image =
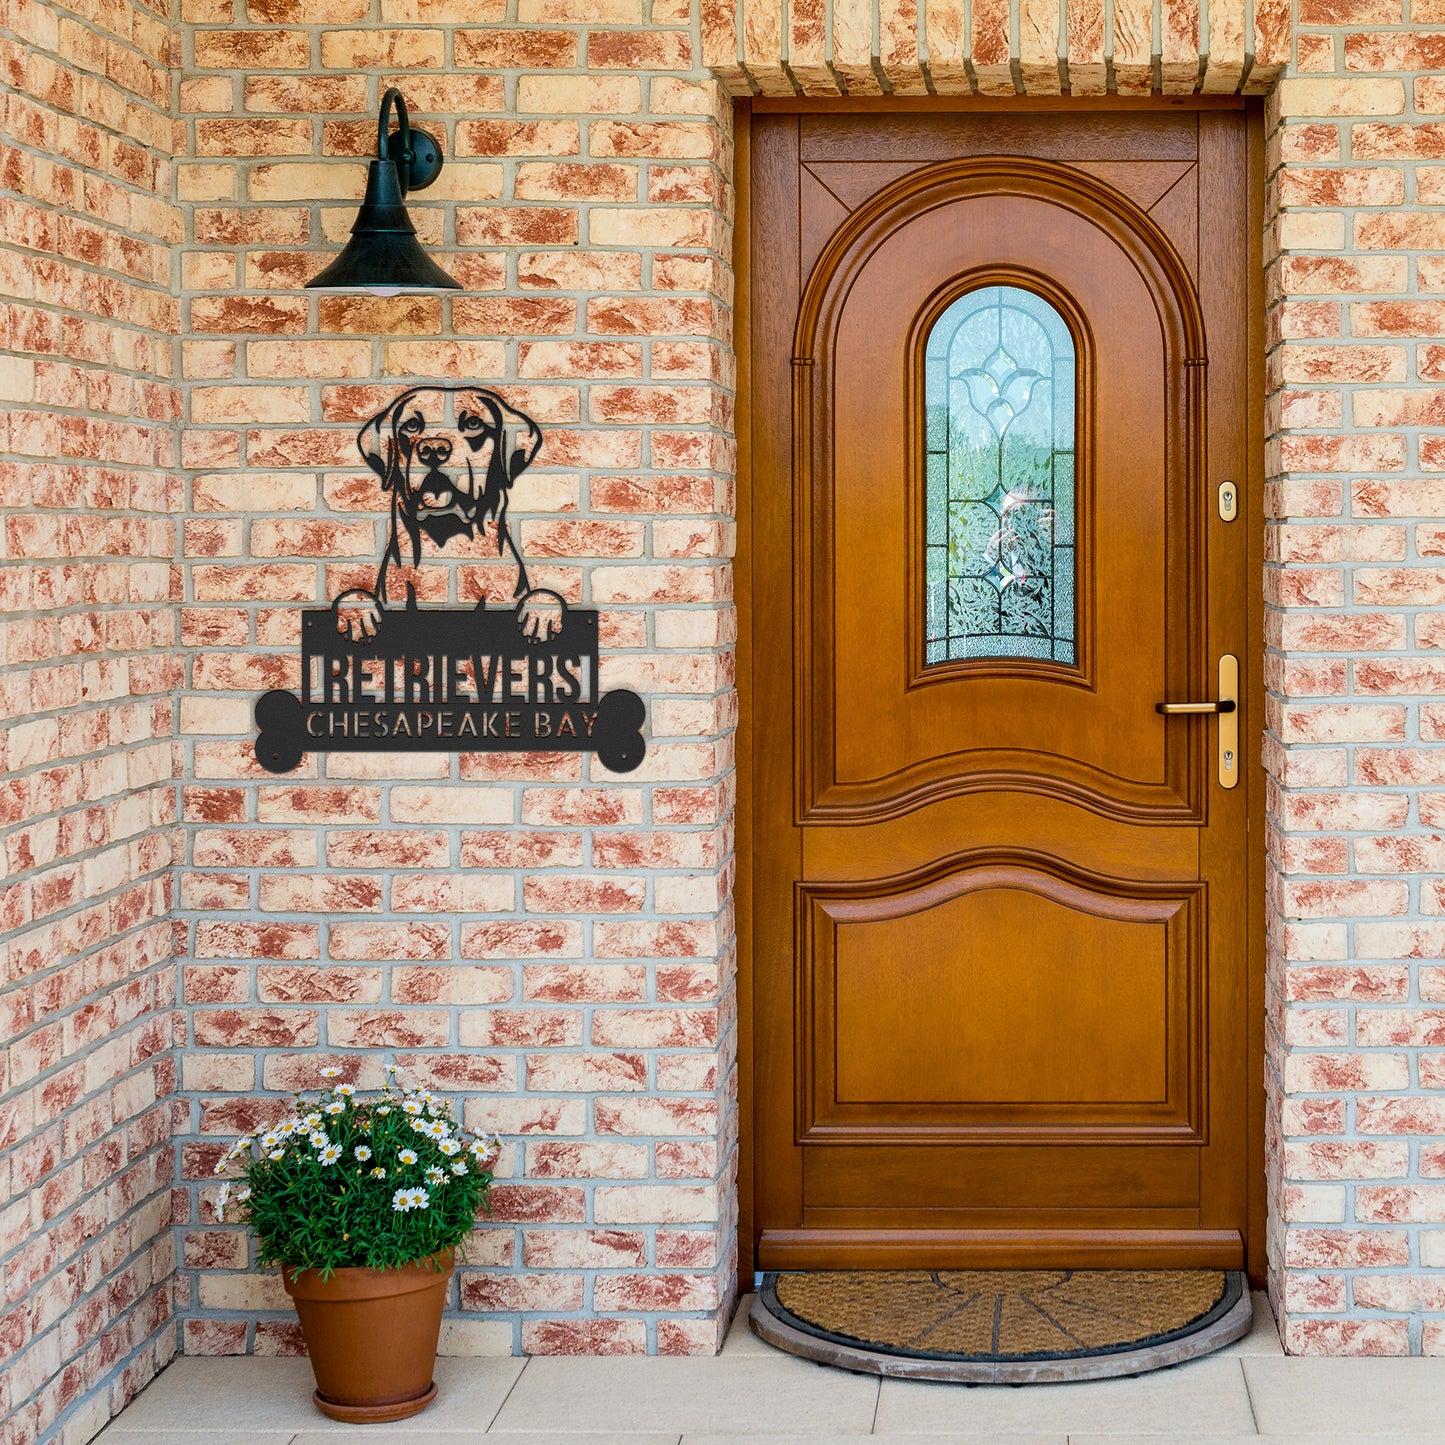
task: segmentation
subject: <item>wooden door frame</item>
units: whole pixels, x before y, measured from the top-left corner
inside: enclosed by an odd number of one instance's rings
[[[1247,574],[1253,581],[1247,600],[1247,628],[1255,644],[1245,660],[1243,685],[1254,718],[1264,719],[1264,409],[1265,307],[1262,233],[1265,184],[1263,103],[1234,97],[1185,96],[1132,99],[1019,96],[1012,98],[935,98],[743,99],[734,108],[734,348],[737,370],[735,515],[737,536],[734,570],[737,619],[736,678],[739,706],[736,740],[735,875],[734,894],[737,934],[739,1163],[738,1168],[738,1278],[740,1291],[750,1290],[755,1267],[754,1055],[753,1050],[752,886],[755,740],[752,701],[752,590],[751,467],[752,457],[750,180],[752,115],[787,113],[814,115],[867,112],[885,115],[1007,112],[1012,113],[1245,109],[1248,126],[1248,225],[1246,241],[1249,272],[1248,401],[1251,433],[1246,480]],[[1252,1284],[1262,1288],[1266,1272],[1265,1089],[1265,789],[1258,753],[1253,753],[1257,784],[1249,790],[1247,853],[1251,885],[1248,902],[1248,1055],[1250,1062],[1247,1268]]]

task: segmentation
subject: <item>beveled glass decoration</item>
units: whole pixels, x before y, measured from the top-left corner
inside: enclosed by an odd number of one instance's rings
[[[988,286],[964,294],[943,311],[930,332],[925,352],[926,460],[925,546],[926,550],[926,664],[990,658],[1030,658],[1072,664],[1076,662],[1075,453],[1076,359],[1072,336],[1062,315],[1045,299],[1018,286]]]

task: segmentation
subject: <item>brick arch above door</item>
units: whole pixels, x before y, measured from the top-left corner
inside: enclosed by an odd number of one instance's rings
[[[1216,0],[1206,8],[1194,0],[1093,0],[936,0],[806,0],[703,0],[701,11],[703,60],[736,95],[1032,95],[1264,94],[1270,90],[1290,59],[1291,11],[1289,0]]]

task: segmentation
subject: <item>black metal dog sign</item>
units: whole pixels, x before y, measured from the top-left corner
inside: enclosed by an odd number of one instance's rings
[[[346,590],[330,606],[302,613],[302,695],[275,689],[256,702],[257,760],[272,773],[290,772],[308,751],[588,751],[614,772],[630,771],[643,760],[644,703],[631,691],[600,692],[596,611],[569,608],[558,593],[532,586],[507,518],[511,486],[537,455],[543,437],[535,423],[484,388],[426,386],[409,389],[361,429],[358,447],[391,501],[388,536],[372,591]],[[471,609],[418,608],[414,592],[423,567],[424,540],[439,550],[457,539],[495,539],[506,605],[489,607],[485,596]],[[404,607],[387,606],[398,585],[406,590]]]

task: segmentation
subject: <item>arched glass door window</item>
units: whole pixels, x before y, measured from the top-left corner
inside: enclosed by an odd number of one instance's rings
[[[928,336],[925,357],[926,453],[926,664],[993,658],[1030,658],[1072,664],[1076,662],[1075,565],[1075,438],[1076,366],[1073,338],[1060,312],[1040,296],[1015,286],[987,286],[958,297],[938,318]]]

